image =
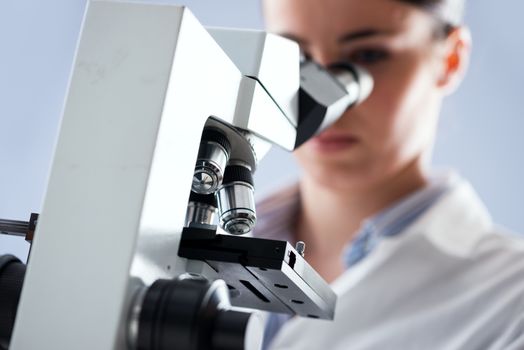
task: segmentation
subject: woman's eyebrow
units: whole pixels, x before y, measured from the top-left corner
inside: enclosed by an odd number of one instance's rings
[[[376,29],[368,28],[346,33],[339,37],[338,42],[341,43],[345,43],[356,40],[363,39],[379,35],[389,34],[393,33],[393,31],[381,29]],[[286,38],[296,42],[302,46],[308,46],[308,41],[294,34],[289,33],[285,32],[280,33],[275,33],[275,34]]]
[[[290,33],[283,32],[281,33],[275,33],[275,34],[280,36],[291,40],[297,42],[299,45],[304,46],[302,45],[307,45],[307,40],[301,38],[295,35]]]
[[[339,43],[345,43],[356,40],[362,39],[379,35],[390,34],[393,32],[387,30],[371,29],[363,29],[361,30],[356,31],[352,32],[349,32],[341,36],[338,40]]]

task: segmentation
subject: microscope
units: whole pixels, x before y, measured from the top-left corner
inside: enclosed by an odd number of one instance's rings
[[[346,109],[364,100],[371,92],[372,80],[364,70],[345,63],[326,69],[301,57],[297,44],[284,38],[258,31],[204,28],[187,8],[170,5],[108,0],[92,0],[87,6],[70,81],[49,181],[41,215],[32,215],[30,222],[0,220],[1,233],[24,235],[33,242],[27,267],[12,256],[0,256],[0,348],[16,350],[39,349],[137,349],[141,350],[186,349],[259,349],[265,321],[259,310],[327,320],[334,318],[336,295],[304,258],[303,245],[249,236],[256,223],[253,175],[260,160],[273,145],[292,151],[337,120]]]

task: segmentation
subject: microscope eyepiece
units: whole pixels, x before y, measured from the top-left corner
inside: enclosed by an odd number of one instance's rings
[[[370,96],[374,86],[374,81],[368,71],[361,67],[347,63],[336,63],[329,66],[328,68],[331,73],[344,88],[350,96],[356,96],[356,100],[352,103],[357,104],[362,102]]]
[[[228,162],[231,151],[231,146],[226,136],[216,129],[205,129],[203,133],[196,164],[192,184],[192,190],[197,193],[202,194],[211,194],[215,192],[222,182],[224,170]]]
[[[295,149],[336,122],[347,109],[358,104],[366,99],[370,94],[373,88],[373,80],[370,74],[364,69],[348,63],[338,63],[330,65],[326,68],[311,60],[301,62],[300,70],[301,74],[301,81],[299,95],[299,115],[295,145]]]
[[[255,225],[256,219],[253,178],[251,171],[246,165],[231,165],[226,168],[223,184],[216,193],[220,219],[220,226],[227,232],[234,235],[242,235],[250,232]]]

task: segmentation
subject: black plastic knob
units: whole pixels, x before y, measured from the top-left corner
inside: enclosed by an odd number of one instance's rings
[[[246,342],[250,340],[251,334],[262,334],[263,325],[259,324],[259,332],[256,332],[257,322],[251,322],[252,314],[240,311],[230,310],[229,293],[226,285],[222,280],[210,281],[201,276],[185,274],[173,280],[158,280],[150,286],[145,295],[139,319],[137,350],[168,350],[172,349],[187,350],[244,350]]]
[[[229,165],[226,169],[224,175],[223,183],[226,184],[233,182],[239,181],[241,182],[245,182],[253,186],[254,184],[253,176],[251,170],[245,166],[239,165]]]
[[[8,349],[13,329],[16,316],[24,279],[26,267],[19,259],[11,255],[0,256],[0,349]]]

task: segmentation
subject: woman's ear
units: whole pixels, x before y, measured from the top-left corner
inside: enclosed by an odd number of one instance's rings
[[[438,82],[438,86],[442,88],[446,94],[450,94],[456,90],[462,81],[465,73],[469,65],[470,56],[472,43],[470,31],[467,27],[456,27],[445,40],[443,47],[442,64],[442,70]]]

